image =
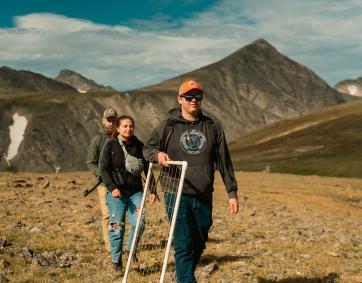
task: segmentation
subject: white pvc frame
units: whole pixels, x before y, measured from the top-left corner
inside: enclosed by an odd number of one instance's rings
[[[176,198],[174,210],[172,218],[171,223],[166,249],[160,279],[160,283],[164,282],[168,261],[171,245],[177,217],[184,181],[187,168],[188,164],[186,161],[167,161],[167,164],[172,165],[182,165],[182,170],[179,185]],[[129,273],[132,260],[134,253],[136,241],[138,236],[141,219],[143,212],[146,199],[147,192],[149,188],[149,185],[151,177],[151,170],[154,164],[150,162],[142,199],[141,206],[137,220],[135,231],[129,256],[127,262],[126,268],[123,279],[122,278],[122,283],[127,283],[127,278]]]

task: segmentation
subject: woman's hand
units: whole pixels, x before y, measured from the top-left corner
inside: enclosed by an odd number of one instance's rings
[[[150,194],[149,199],[149,200],[151,204],[155,203],[155,202],[157,199],[157,195],[155,194]]]
[[[111,194],[112,194],[112,197],[116,198],[120,198],[121,197],[121,193],[120,189],[117,188],[113,190]]]

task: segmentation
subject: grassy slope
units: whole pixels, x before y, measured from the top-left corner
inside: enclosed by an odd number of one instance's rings
[[[268,166],[274,172],[305,174],[309,175],[313,174],[329,176],[354,177],[362,177],[362,172],[360,164],[362,157],[362,101],[357,101],[325,109],[325,110],[298,118],[279,122],[252,132],[240,138],[229,146],[235,166],[238,170],[253,171],[263,170]]]
[[[210,239],[197,271],[198,282],[300,282],[304,283],[321,282],[337,282],[324,280],[330,273],[337,273],[341,278],[338,282],[361,282],[362,239],[360,234],[362,214],[362,181],[358,179],[349,179],[273,174],[237,172],[240,200],[240,213],[234,217],[229,217],[226,196],[220,177],[216,178],[213,215],[214,223],[210,233]],[[93,193],[85,200],[81,195],[83,190],[91,185],[93,181],[89,173],[78,172],[57,175],[21,174],[0,173],[0,235],[5,236],[10,244],[0,250],[0,276],[4,276],[12,282],[115,282],[109,256],[103,248],[100,223],[101,219],[97,194]],[[51,252],[58,250],[65,252],[72,251],[77,260],[69,268],[44,267],[26,261],[21,251],[25,246],[37,253]],[[203,278],[200,272],[204,267],[215,261],[218,267],[209,278]],[[138,276],[137,282],[155,282],[147,276]],[[44,189],[44,184],[48,179],[51,185]],[[146,220],[150,228],[153,218]],[[14,226],[20,220],[22,225]]]

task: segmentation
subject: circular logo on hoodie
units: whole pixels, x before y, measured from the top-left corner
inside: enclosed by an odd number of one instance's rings
[[[206,143],[206,139],[203,133],[198,130],[194,129],[193,129],[186,131],[181,135],[180,140],[180,144],[183,150],[188,153],[191,154],[196,154],[200,153],[204,150]]]

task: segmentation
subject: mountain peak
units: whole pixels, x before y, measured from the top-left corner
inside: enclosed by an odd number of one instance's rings
[[[74,71],[69,69],[62,69],[59,73],[55,79],[58,81],[68,84],[77,89],[79,93],[94,92],[116,92],[113,88],[109,86],[105,86],[98,84],[93,80],[89,79]]]
[[[254,53],[261,54],[266,54],[268,53],[279,54],[278,50],[271,44],[269,42],[262,38],[259,38],[253,42],[243,47],[234,53],[235,54],[241,53],[246,54],[256,54]]]
[[[360,77],[356,78],[358,79],[350,79],[344,80],[336,84],[335,87],[336,90],[342,93],[348,94],[359,97],[362,97],[362,78]]]
[[[274,46],[268,42],[268,41],[263,38],[259,38],[257,39],[248,45],[246,46],[254,45],[265,46],[269,47],[274,48]]]

